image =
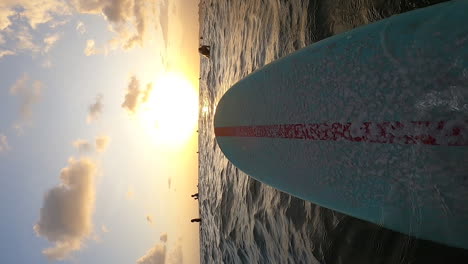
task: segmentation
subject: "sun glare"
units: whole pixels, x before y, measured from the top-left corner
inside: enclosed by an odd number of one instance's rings
[[[198,114],[198,96],[195,90],[189,82],[183,76],[176,73],[168,73],[155,81],[153,87],[150,97],[141,110],[139,115],[142,125],[149,133],[154,142],[173,146],[183,144],[190,136],[194,131],[196,126]]]

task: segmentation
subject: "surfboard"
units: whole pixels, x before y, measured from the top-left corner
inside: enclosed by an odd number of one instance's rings
[[[214,131],[219,148],[232,163],[251,177],[292,195],[328,208],[419,238],[468,249],[468,0],[448,2],[394,16],[318,42],[276,61],[249,75],[231,87],[218,102],[214,119]]]

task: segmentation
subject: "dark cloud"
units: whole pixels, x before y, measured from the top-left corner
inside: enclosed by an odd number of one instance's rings
[[[63,168],[60,174],[61,184],[47,191],[44,197],[42,208],[40,209],[39,220],[34,228],[37,235],[45,238],[50,242],[55,244],[54,247],[45,249],[43,252],[50,260],[61,260],[66,258],[74,251],[79,250],[82,246],[83,240],[91,234],[92,230],[92,218],[95,202],[95,190],[96,164],[91,160],[87,158],[82,158],[78,160],[70,157],[68,167]]]
[[[10,88],[10,93],[11,95],[19,97],[20,103],[19,117],[13,126],[21,131],[23,127],[31,122],[32,114],[33,113],[32,109],[35,104],[39,102],[42,92],[43,86],[42,82],[38,81],[30,81],[28,74],[23,74],[23,76],[14,83]]]
[[[89,123],[94,121],[97,120],[102,113],[103,107],[102,101],[103,97],[102,95],[97,95],[96,98],[95,102],[93,104],[89,105],[88,110],[87,122]]]
[[[153,220],[151,216],[149,215],[147,215],[146,218],[147,222],[151,224],[153,223]]]

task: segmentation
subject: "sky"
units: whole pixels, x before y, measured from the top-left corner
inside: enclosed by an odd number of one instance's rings
[[[0,233],[0,259],[2,263],[115,263],[160,264],[199,263],[199,226],[189,221],[199,216],[198,203],[189,196],[197,192],[198,165],[197,142],[199,56],[198,51],[198,0],[0,0],[0,185],[3,189],[0,193]]]

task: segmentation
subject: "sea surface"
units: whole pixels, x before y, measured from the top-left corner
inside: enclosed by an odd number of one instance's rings
[[[199,7],[200,21],[200,44],[211,45],[211,59],[201,57],[200,66],[199,169],[200,216],[202,220],[200,227],[201,263],[321,263],[325,264],[342,263],[468,263],[468,251],[413,238],[352,217],[347,216],[288,195],[256,181],[232,165],[225,157],[217,145],[214,135],[213,118],[217,103],[225,92],[235,83],[250,73],[277,59],[320,40],[390,16],[442,2],[438,0],[309,0],[201,0]]]

